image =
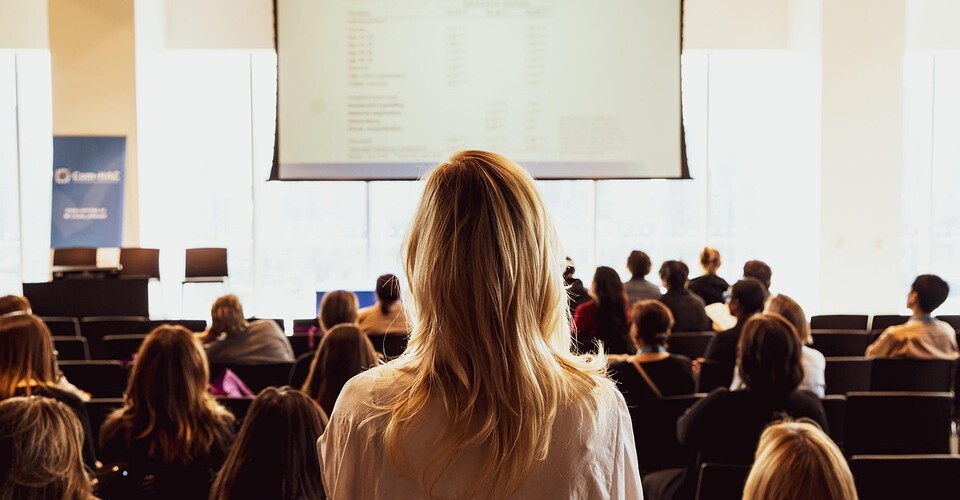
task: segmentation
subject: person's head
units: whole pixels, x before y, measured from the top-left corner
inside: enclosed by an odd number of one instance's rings
[[[384,274],[377,278],[375,293],[382,313],[387,314],[391,306],[395,303],[400,300],[400,286],[399,281],[395,275],[391,274]]]
[[[567,256],[565,259],[566,263],[563,273],[563,277],[565,280],[573,278],[576,270],[574,262],[571,257]]]
[[[739,319],[737,321],[743,321],[753,315],[759,313],[763,310],[767,292],[763,285],[755,279],[749,278],[745,278],[737,282],[731,287],[728,306],[731,314]]]
[[[245,318],[242,306],[239,299],[236,295],[230,294],[222,296],[215,300],[211,308],[211,316],[212,320],[210,330],[211,334],[215,336],[225,333],[229,336],[241,335],[246,329],[248,324]]]
[[[721,257],[719,251],[711,247],[704,247],[700,254],[700,263],[705,273],[711,275],[716,274],[721,265]]]
[[[666,343],[674,324],[674,319],[670,310],[662,303],[656,300],[640,300],[633,307],[631,316],[632,320],[630,333],[638,347],[662,345]]]
[[[949,294],[949,286],[945,281],[936,275],[928,274],[924,274],[917,277],[914,281],[909,292],[907,302],[907,306],[911,309],[920,314],[930,314],[944,302]]]
[[[307,378],[302,387],[302,391],[318,402],[327,414],[332,411],[336,400],[344,384],[352,377],[376,365],[379,361],[379,357],[367,335],[363,334],[356,325],[340,323],[325,333],[311,363]]]
[[[353,324],[357,322],[358,300],[355,294],[351,292],[343,290],[335,290],[324,294],[320,306],[318,319],[321,331],[326,331],[339,324],[346,323]]]
[[[788,421],[773,424],[766,428],[762,434],[756,451],[754,463],[747,478],[742,499],[747,500],[777,499],[782,500],[854,500],[858,498],[852,474],[841,451],[823,431],[813,423]]]
[[[772,278],[772,271],[769,265],[762,261],[758,260],[750,260],[743,265],[743,276],[746,278],[753,278],[762,283],[765,289],[769,290]]]
[[[20,385],[24,385],[26,393],[30,394],[32,385],[46,386],[55,384],[61,376],[56,361],[52,337],[47,326],[39,317],[28,314],[17,314],[0,317],[0,400],[12,397]]]
[[[86,472],[82,459],[83,428],[81,423],[70,408],[54,399],[35,397],[14,397],[0,402],[0,458],[0,490],[0,498],[7,499],[30,500],[60,499],[71,500],[86,500],[92,498],[92,483]]]
[[[603,355],[588,359],[572,353],[564,279],[565,258],[533,177],[505,157],[484,151],[463,151],[436,167],[426,178],[424,191],[406,239],[406,270],[413,310],[419,321],[411,333],[407,351],[393,362],[401,374],[396,383],[396,396],[384,407],[389,420],[385,442],[387,456],[396,464],[403,463],[402,448],[410,423],[429,401],[441,401],[452,415],[431,455],[433,466],[424,471],[423,485],[431,485],[463,445],[478,445],[490,459],[477,471],[476,490],[492,485],[492,496],[508,496],[548,449],[554,416],[561,401],[574,402],[596,412],[595,390],[605,369]]]
[[[642,278],[649,274],[651,270],[652,264],[650,257],[645,252],[637,250],[633,250],[629,255],[627,261],[627,267],[633,278]]]
[[[252,403],[226,460],[214,481],[210,499],[225,500],[252,498],[272,498],[285,500],[322,498],[323,491],[315,445],[326,425],[327,416],[317,403],[306,395],[288,387],[277,388],[269,387],[260,392]]]
[[[0,316],[2,316],[13,313],[18,312],[29,314],[31,311],[31,306],[28,300],[24,296],[8,295],[0,297]]]
[[[137,354],[124,398],[124,406],[110,417],[125,421],[133,436],[148,436],[148,453],[154,459],[168,463],[178,460],[185,463],[205,455],[214,443],[224,422],[232,421],[232,415],[215,401],[208,391],[209,371],[206,355],[193,333],[181,326],[161,325],[147,335]]]
[[[786,394],[796,390],[803,377],[803,371],[801,363],[801,346],[795,328],[782,316],[772,313],[756,315],[750,318],[743,327],[739,344],[739,365],[740,375],[746,387],[751,391],[768,394]]]
[[[659,274],[663,284],[668,290],[679,290],[686,287],[689,275],[689,269],[687,265],[681,261],[675,260],[665,261],[661,266]]]
[[[803,345],[808,345],[812,344],[813,340],[810,327],[806,317],[805,313],[798,303],[788,296],[780,294],[769,299],[765,308],[765,312],[779,314],[794,326],[798,334],[798,338]]]
[[[591,291],[594,299],[600,304],[606,302],[617,303],[621,305],[621,309],[625,309],[625,298],[623,285],[618,274],[614,269],[605,266],[601,266],[596,269],[591,287]]]

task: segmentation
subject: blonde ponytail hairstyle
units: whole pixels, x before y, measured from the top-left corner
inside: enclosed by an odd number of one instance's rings
[[[506,496],[516,491],[529,471],[548,454],[554,421],[560,408],[568,404],[584,409],[583,418],[596,418],[599,381],[604,377],[603,353],[590,359],[572,354],[567,299],[562,274],[567,263],[532,177],[502,155],[479,151],[463,151],[437,167],[427,176],[425,190],[406,241],[406,272],[411,288],[410,307],[416,320],[406,352],[394,362],[398,372],[396,396],[377,406],[388,419],[383,438],[388,459],[402,470],[408,470],[401,450],[412,424],[431,402],[439,403],[448,417],[422,470],[412,471],[424,490],[431,491],[450,463],[465,449],[476,447],[487,454],[468,495]]]

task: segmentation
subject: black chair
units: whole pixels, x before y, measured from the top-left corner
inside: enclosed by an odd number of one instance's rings
[[[210,369],[211,379],[217,378],[227,369],[233,371],[255,395],[267,387],[280,387],[288,384],[289,378],[293,363],[289,362],[281,363],[245,364],[212,364]]]
[[[960,495],[960,455],[857,455],[848,462],[855,481],[859,500],[878,500],[915,498],[928,500],[955,499]]]
[[[673,354],[683,355],[691,359],[695,359],[703,357],[709,343],[713,338],[716,333],[710,332],[702,332],[698,333],[679,333],[670,335],[668,341],[668,351]]]
[[[941,315],[936,317],[937,320],[943,321],[949,324],[960,334],[960,315]]]
[[[406,350],[408,338],[408,334],[368,334],[368,337],[377,352],[382,354],[388,359],[394,358],[402,354]]]
[[[61,361],[66,360],[90,360],[89,350],[85,339],[80,337],[70,336],[65,337],[59,336],[54,336],[53,339],[57,359]]]
[[[702,393],[707,393],[719,387],[728,387],[732,384],[733,373],[735,366],[708,360],[703,360],[700,365],[700,370],[697,382],[697,392]]]
[[[217,282],[222,283],[228,275],[227,258],[227,248],[194,248],[185,250],[185,277],[183,283],[206,282]]]
[[[812,332],[813,343],[811,347],[819,351],[826,357],[836,357],[863,356],[870,341],[870,337],[867,330],[849,331],[821,330]]]
[[[53,250],[53,266],[96,266],[97,262],[97,248],[90,248],[75,247],[71,248],[58,248]]]
[[[99,435],[102,425],[109,415],[123,406],[123,402],[122,398],[95,398],[84,403],[88,416],[92,433],[91,438],[99,453]]]
[[[222,397],[218,397],[216,401],[228,409],[229,409],[236,419],[236,423],[235,427],[239,430],[243,418],[245,417],[254,398],[242,398]]]
[[[294,355],[298,357],[304,354],[314,352],[318,347],[323,336],[318,333],[313,335],[296,333],[294,335],[287,337],[290,342],[294,352]]]
[[[950,452],[951,412],[954,395],[943,392],[852,392],[847,394],[846,408],[844,418],[844,451],[849,456],[867,454],[934,454]]]
[[[829,427],[829,436],[841,449],[843,445],[843,433],[846,397],[842,395],[827,395],[821,401],[823,407],[827,418],[827,423]]]
[[[750,466],[712,463],[705,463],[701,467],[696,495],[696,500],[741,500],[746,480],[750,470]]]
[[[953,390],[954,375],[957,362],[951,360],[887,359],[874,359],[872,363],[870,391],[907,391],[930,392],[949,392]]]
[[[81,335],[88,340],[91,355],[93,359],[105,359],[106,354],[103,349],[102,340],[106,335],[148,334],[153,328],[152,322],[145,317],[129,316],[120,316],[118,317],[90,317],[81,319],[80,324]]]
[[[108,335],[103,338],[103,350],[105,354],[105,359],[120,361],[127,364],[135,356],[147,335],[136,334],[134,335]]]
[[[703,398],[705,394],[691,394],[693,395],[675,396],[644,400],[634,407],[629,408],[636,444],[639,469],[642,474],[665,469],[686,467],[691,455],[677,440],[677,421],[690,407]]]
[[[71,383],[83,390],[90,393],[94,398],[118,398],[122,396],[127,384],[127,373],[122,363],[115,361],[95,360],[97,361],[63,361],[58,363],[61,370]]]
[[[910,316],[898,315],[874,315],[872,318],[870,329],[876,331],[881,331],[889,327],[906,323],[910,318]]]
[[[318,318],[311,318],[307,319],[293,319],[293,334],[308,333],[312,329],[319,330],[319,325]]]
[[[828,395],[832,394],[843,395],[849,392],[866,391],[871,391],[871,376],[872,360],[862,357],[830,357],[826,359],[825,378],[826,386],[825,390]]]
[[[284,319],[270,318],[264,318],[252,317],[247,319],[247,321],[250,322],[267,319],[266,320],[272,321],[278,325],[281,331],[285,331]]]
[[[298,356],[291,369],[288,382],[291,387],[299,389],[306,380],[309,374],[310,366],[315,356],[315,352],[308,352]]]
[[[53,336],[69,336],[80,337],[80,330],[78,318],[68,317],[40,317],[47,326]]]
[[[120,254],[119,261],[121,269],[119,274],[123,277],[140,277],[160,279],[159,264],[159,250],[147,248],[120,248]]]
[[[811,317],[810,325],[810,329],[856,330],[867,330],[869,316],[865,315],[816,315]]]

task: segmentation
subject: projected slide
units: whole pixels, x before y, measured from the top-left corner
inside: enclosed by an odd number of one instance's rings
[[[500,152],[519,162],[538,178],[681,177],[680,32],[680,0],[277,0],[279,85],[278,132],[281,179],[414,179],[458,149],[484,149]]]

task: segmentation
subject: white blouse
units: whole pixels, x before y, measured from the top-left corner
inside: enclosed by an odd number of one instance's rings
[[[821,399],[825,397],[825,358],[821,352],[807,346],[802,346],[801,359],[801,363],[804,375],[798,389],[810,391]],[[734,372],[730,390],[736,390],[745,388],[739,374],[739,369],[735,369]]]
[[[408,466],[400,470],[386,458],[383,445],[383,432],[388,419],[385,415],[363,422],[374,413],[368,403],[384,400],[394,389],[394,368],[388,364],[367,371],[351,379],[341,391],[325,431],[317,443],[322,478],[328,497],[332,499],[405,499],[430,497],[420,486],[417,475],[434,449],[432,441],[447,420],[439,402],[428,405],[401,451]],[[599,406],[598,418],[584,420],[581,416],[581,407],[560,408],[554,424],[551,445],[545,460],[535,465],[511,498],[524,499],[643,499],[631,419],[623,398],[612,382],[604,381],[598,390]],[[456,498],[467,494],[475,484],[475,475],[486,458],[484,450],[474,447],[457,455],[432,490],[432,498]]]

